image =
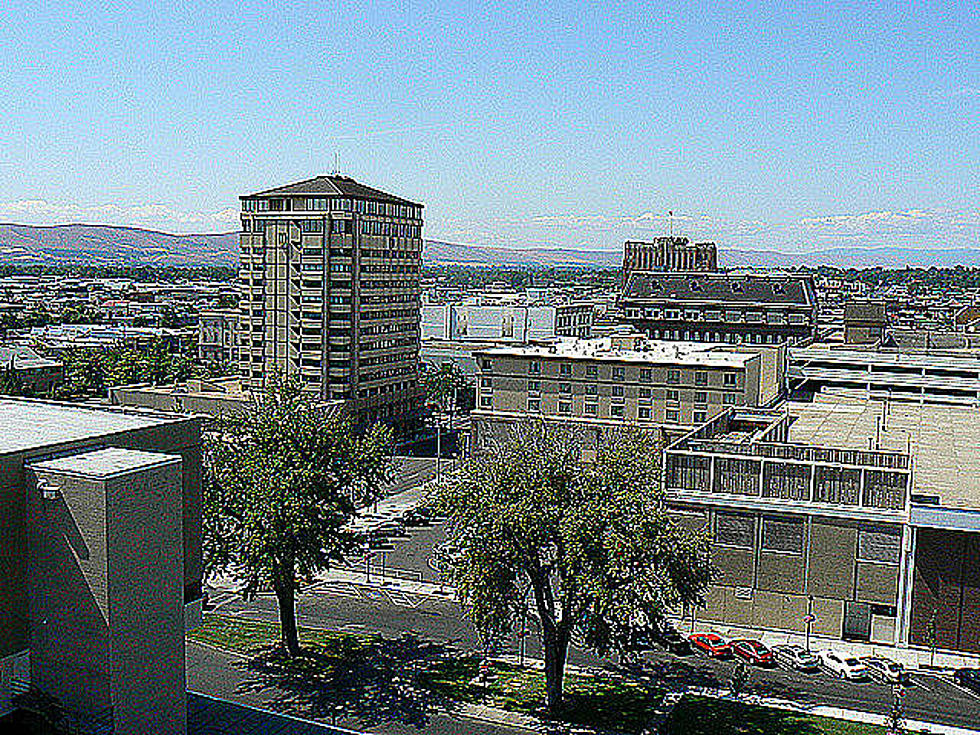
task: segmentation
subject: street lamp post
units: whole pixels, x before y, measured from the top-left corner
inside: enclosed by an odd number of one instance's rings
[[[806,648],[807,652],[810,652],[810,640],[812,624],[815,618],[812,612],[813,601],[814,599],[812,594],[808,596],[808,603],[807,612],[805,620],[806,626]]]
[[[437,454],[436,461],[436,475],[437,483],[441,482],[441,457],[442,453],[441,444],[441,415],[438,413],[435,414],[437,434],[436,450]]]

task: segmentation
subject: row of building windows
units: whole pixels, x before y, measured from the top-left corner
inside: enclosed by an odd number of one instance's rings
[[[760,547],[762,551],[787,554],[802,555],[805,549],[806,525],[803,518],[768,517],[762,516]],[[885,527],[858,528],[857,561],[895,565],[899,563],[901,552],[901,534],[899,530]],[[716,544],[733,548],[754,549],[756,544],[757,516],[735,512],[717,511],[713,513],[714,523],[713,537]]]
[[[690,381],[690,371],[671,368],[666,371],[665,377],[667,384],[680,384],[685,381]],[[625,366],[613,366],[609,374],[612,381],[625,381],[627,377],[627,371]],[[636,374],[640,382],[652,383],[654,379],[654,368],[640,368]],[[722,372],[722,385],[733,387],[737,385],[737,373],[733,371]],[[693,377],[694,385],[709,385],[709,371],[696,371]],[[558,364],[558,376],[569,377],[573,376],[573,367],[571,362],[563,362]],[[528,362],[528,375],[540,375],[542,371],[542,362],[533,360]],[[586,364],[585,374],[587,378],[598,378],[600,373],[599,366],[594,364]],[[481,363],[481,369],[486,370],[492,369],[492,360],[484,359]]]
[[[417,239],[421,237],[421,226],[413,224],[376,221],[361,221],[360,234],[367,236],[380,236],[396,238],[408,238]],[[356,232],[354,221],[346,219],[304,219],[290,224],[296,224],[303,233],[311,234],[327,232],[339,235],[348,235]],[[243,217],[242,223],[242,232],[264,232],[267,227],[283,223],[283,221]]]
[[[613,403],[608,406],[608,418],[625,420],[627,416],[626,405],[622,403]],[[587,417],[600,417],[600,405],[597,399],[590,400],[587,398],[583,405],[583,415]],[[680,424],[682,419],[681,409],[667,407],[664,412],[664,419],[667,423]],[[635,413],[638,420],[651,420],[655,419],[652,405],[638,405]],[[573,404],[570,399],[562,400],[557,401],[557,414],[571,416],[573,412]],[[526,410],[530,413],[543,413],[541,398],[528,397]],[[700,424],[706,422],[709,414],[706,409],[695,409],[692,413],[693,424]],[[484,409],[493,409],[493,399],[492,395],[480,395],[479,402],[480,407]]]
[[[417,219],[421,219],[422,211],[421,207],[411,205],[360,199],[336,197],[284,197],[280,198],[246,198],[242,200],[242,210],[247,212],[266,211],[341,211]]]
[[[810,321],[807,314],[795,312],[771,311],[709,310],[705,311],[692,309],[627,308],[626,313],[627,317],[633,319],[641,319],[694,322],[722,322],[732,324],[740,324],[803,325]]]

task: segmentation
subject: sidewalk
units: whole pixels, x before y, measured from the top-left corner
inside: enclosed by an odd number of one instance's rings
[[[453,600],[457,597],[455,589],[447,585],[441,585],[434,583],[401,578],[388,573],[383,576],[374,568],[369,577],[365,572],[357,571],[351,568],[334,568],[316,576],[314,584],[308,589],[315,590],[318,585],[327,584],[347,584],[375,589],[381,589],[396,590],[400,592],[447,600]]]

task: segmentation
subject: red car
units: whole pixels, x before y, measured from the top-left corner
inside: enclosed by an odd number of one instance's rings
[[[716,634],[712,633],[695,633],[688,636],[688,639],[692,646],[712,657],[719,658],[729,658],[732,654],[732,648],[725,640]]]
[[[737,656],[750,663],[760,666],[768,667],[774,665],[774,660],[772,652],[763,644],[757,640],[747,639],[733,640],[730,644],[732,652]]]

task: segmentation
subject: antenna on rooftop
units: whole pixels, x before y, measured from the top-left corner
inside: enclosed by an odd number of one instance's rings
[[[672,236],[673,229],[672,225],[673,211],[669,209],[668,216],[668,234],[671,238]]]
[[[341,175],[340,157],[339,152],[335,150],[334,155],[334,165],[332,173],[334,175]]]

